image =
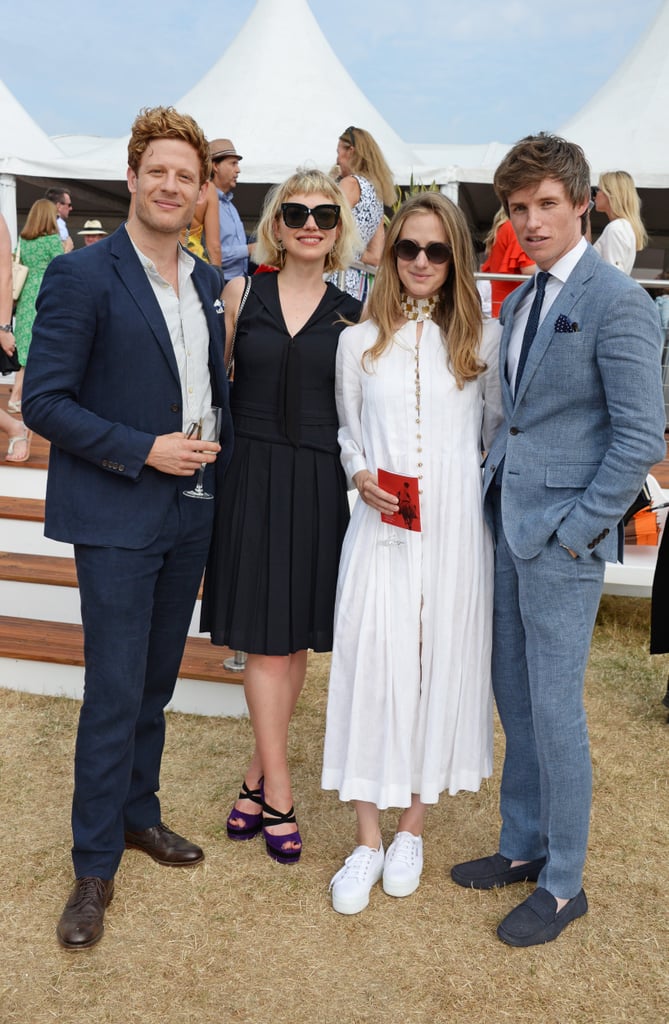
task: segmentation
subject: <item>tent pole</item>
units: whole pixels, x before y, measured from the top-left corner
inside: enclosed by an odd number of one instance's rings
[[[0,175],[0,212],[3,215],[8,227],[12,241],[12,248],[15,247],[17,239],[17,210],[16,179],[14,175],[2,173]]]

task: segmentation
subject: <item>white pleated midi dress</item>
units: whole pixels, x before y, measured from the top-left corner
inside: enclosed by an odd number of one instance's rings
[[[369,801],[380,808],[409,806],[414,792],[426,803],[436,803],[441,792],[476,791],[492,770],[492,699],[490,674],[494,551],[482,510],[481,447],[492,437],[501,420],[498,355],[500,329],[496,320],[485,322],[481,352],[488,371],[458,390],[437,325],[427,320],[417,345],[417,322],[407,321],[369,373],[362,366],[362,354],[373,346],[378,331],[371,320],[344,330],[339,339],[336,380],[342,461],[349,480],[361,469],[389,471],[419,478],[422,528],[420,534],[382,523],[379,513],[358,499],[344,540],[338,580],[322,777],[322,788],[338,790],[340,799]]]

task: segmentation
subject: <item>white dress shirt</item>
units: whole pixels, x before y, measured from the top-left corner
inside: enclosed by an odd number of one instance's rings
[[[143,267],[163,314],[173,347],[181,385],[183,417],[183,429],[186,433],[194,422],[199,424],[211,410],[212,397],[209,367],[209,330],[200,298],[191,278],[195,260],[180,245],[178,255],[178,296],[170,283],[161,276],[152,261],[141,252],[133,242],[133,246]],[[206,437],[208,432],[204,426],[201,436]]]
[[[539,318],[539,326],[542,323],[570,275],[587,248],[587,242],[582,237],[577,244],[550,268]],[[536,288],[532,287],[517,306],[515,311],[512,332],[507,351],[506,374],[511,390],[515,394],[515,381],[523,338]]]

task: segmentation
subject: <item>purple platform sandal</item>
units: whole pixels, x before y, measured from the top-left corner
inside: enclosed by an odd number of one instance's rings
[[[228,838],[235,841],[241,841],[253,839],[262,829],[262,810],[254,814],[236,809],[234,805],[226,822]],[[262,808],[264,792],[263,787],[263,778],[261,777],[257,789],[250,790],[244,780],[237,799],[246,799],[258,805]],[[243,826],[239,826],[232,823],[234,819],[241,819],[245,822]]]
[[[302,843],[300,834],[297,829],[292,833],[284,835],[273,835],[268,832],[266,828],[288,823],[296,823],[296,819],[293,805],[287,813],[280,812],[270,806],[263,799],[262,806],[262,826],[266,847],[267,854],[277,862],[288,864],[295,863],[299,860],[302,850]],[[287,842],[300,843],[299,849],[284,849],[283,845]]]

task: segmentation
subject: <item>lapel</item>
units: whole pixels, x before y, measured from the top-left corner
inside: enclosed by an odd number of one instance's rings
[[[112,237],[111,251],[115,260],[114,267],[119,277],[133,298],[141,315],[154,335],[166,359],[175,378],[179,382],[179,375],[173,348],[168,330],[161,310],[145,272],[123,224]]]
[[[556,299],[541,323],[528,354],[520,385],[512,402],[516,404],[522,399],[555,335],[555,322],[561,314],[571,319],[570,315],[574,307],[581,298],[591,277],[598,258],[589,247],[581,258],[565,283]]]
[[[515,313],[519,304],[523,299],[534,287],[533,279],[529,277],[528,281],[519,286],[505,301],[500,312],[500,320],[503,330],[500,346],[500,352],[499,356],[500,362],[499,369],[503,400],[506,409],[512,409],[514,404],[514,397],[507,379],[506,368],[508,349],[512,333]]]
[[[205,271],[205,266],[196,259],[193,270],[192,279],[201,302],[209,333],[209,364],[215,393],[219,395],[219,385],[224,378],[223,361],[225,343],[224,320],[222,313],[217,313],[214,306],[215,301],[218,296],[214,294],[211,284],[211,275]]]

